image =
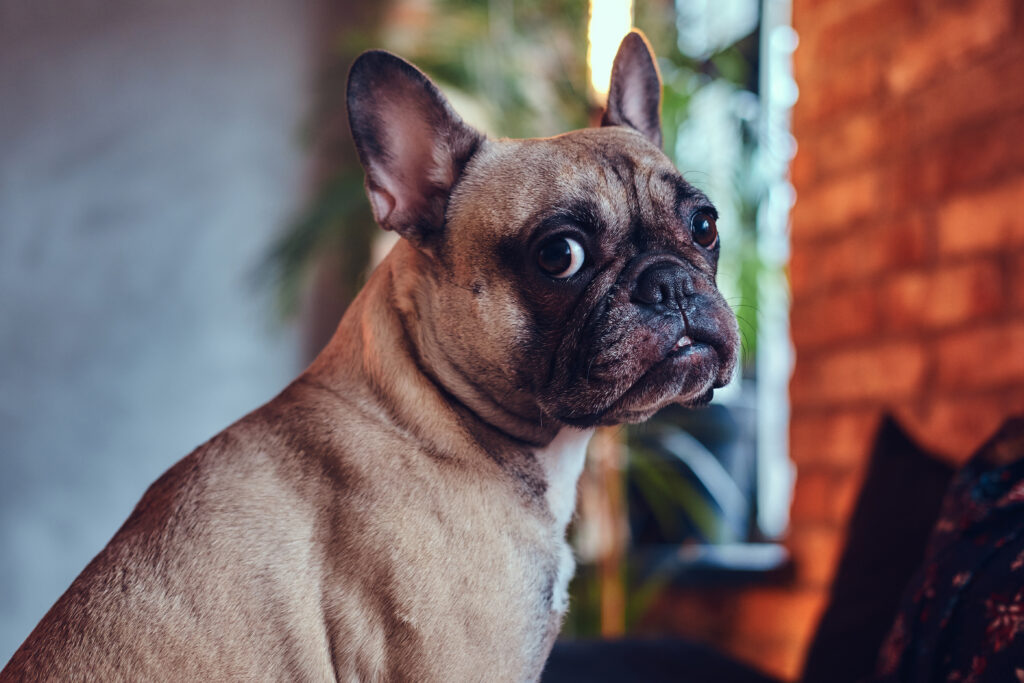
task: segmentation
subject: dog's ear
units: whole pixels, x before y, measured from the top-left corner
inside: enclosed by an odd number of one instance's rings
[[[640,132],[660,149],[662,145],[662,138],[660,114],[661,96],[661,80],[652,49],[643,34],[635,29],[625,36],[621,43],[613,63],[607,106],[602,119],[602,126],[619,125],[628,126]]]
[[[451,190],[484,137],[462,121],[433,82],[413,65],[388,52],[375,50],[363,53],[354,63],[349,73],[347,96],[349,122],[359,157],[366,172],[366,185],[375,218],[381,227],[395,231],[420,248],[428,248],[441,231]]]

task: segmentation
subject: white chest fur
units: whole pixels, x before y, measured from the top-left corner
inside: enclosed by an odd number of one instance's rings
[[[547,485],[546,498],[549,509],[554,517],[557,533],[563,537],[563,542],[557,575],[554,582],[552,609],[563,613],[568,605],[568,584],[575,570],[575,564],[571,549],[564,541],[564,534],[575,508],[578,481],[584,464],[588,444],[594,430],[580,430],[566,427],[562,429],[547,447],[537,450],[535,454],[545,473]]]
[[[594,430],[581,430],[567,427],[562,429],[547,446],[535,452],[536,457],[543,468],[547,483],[546,500],[558,526],[563,529],[568,523],[575,508],[577,485],[584,464],[587,447]]]

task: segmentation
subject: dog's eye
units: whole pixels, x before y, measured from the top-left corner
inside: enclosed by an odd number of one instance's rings
[[[691,220],[691,233],[695,242],[707,249],[713,248],[718,240],[717,226],[714,217],[704,212],[697,212]]]
[[[551,239],[541,246],[537,258],[539,267],[554,278],[562,279],[570,277],[580,270],[585,259],[585,253],[583,247],[574,239],[562,236]]]

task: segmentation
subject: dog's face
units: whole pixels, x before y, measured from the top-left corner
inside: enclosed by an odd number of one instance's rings
[[[355,66],[350,80],[349,105],[354,136],[368,174],[367,185],[378,222],[401,233],[422,252],[423,283],[419,290],[420,308],[431,311],[419,320],[420,355],[436,356],[494,398],[528,416],[531,402],[544,418],[577,426],[642,421],[669,402],[702,403],[730,379],[737,358],[738,340],[735,318],[714,284],[720,243],[715,226],[716,212],[707,197],[687,183],[660,149],[660,81],[646,42],[635,32],[624,40],[616,60],[604,126],[545,139],[488,141],[460,121],[424,75],[387,53],[371,53]]]

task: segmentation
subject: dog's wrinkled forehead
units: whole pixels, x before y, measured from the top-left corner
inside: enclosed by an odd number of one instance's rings
[[[482,233],[475,227],[477,238],[487,235],[496,241],[526,237],[549,217],[564,215],[601,230],[600,238],[613,241],[641,229],[653,241],[666,239],[665,249],[678,250],[685,234],[683,216],[687,205],[708,205],[705,195],[686,183],[667,157],[639,133],[619,126],[581,130],[548,139],[493,141],[474,159],[453,196],[449,215],[455,219],[450,228],[458,232],[463,217],[476,226],[485,221],[490,229]]]

